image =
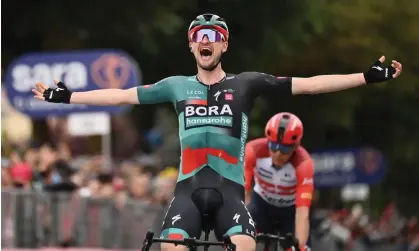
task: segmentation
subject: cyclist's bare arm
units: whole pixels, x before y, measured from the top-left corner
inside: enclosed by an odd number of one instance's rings
[[[109,89],[97,90],[82,92],[73,92],[71,96],[70,103],[75,104],[81,104],[103,106],[109,106],[129,104],[155,104],[167,102],[171,102],[174,98],[172,88],[171,78],[166,78],[154,84],[135,87],[128,89]]]
[[[250,141],[246,144],[245,153],[245,159],[244,163],[245,171],[245,190],[247,197],[247,199],[250,199],[250,195],[253,187],[254,170],[256,166],[257,157],[258,158],[269,157],[269,153],[267,145],[267,139],[265,138],[259,138]]]
[[[129,89],[109,89],[95,90],[83,92],[74,92],[71,96],[70,103],[75,104],[97,105],[102,106],[108,106],[130,104],[139,104],[137,92],[138,87],[134,87]]]
[[[358,73],[342,75],[323,75],[306,78],[292,78],[292,92],[294,95],[303,94],[312,94],[325,93],[339,91],[356,87],[369,83],[373,83],[382,82],[399,77],[402,70],[402,64],[394,60],[392,60],[390,68],[382,64],[386,61],[383,55],[378,61],[372,65],[366,73]]]
[[[402,64],[393,60],[390,67],[384,65],[385,57],[383,56],[370,67],[367,72],[341,75],[321,75],[307,78],[289,77],[276,77],[272,75],[260,73],[247,73],[247,77],[251,76],[256,84],[255,89],[255,94],[269,93],[271,94],[278,93],[290,95],[309,94],[314,94],[334,92],[348,89],[360,86],[369,83],[375,83],[387,81],[399,77],[402,70]]]
[[[366,84],[364,77],[362,73],[354,73],[356,74],[340,75],[322,75],[306,78],[302,78],[292,77],[292,92],[294,95],[303,94],[315,94],[333,92],[339,91],[356,87]]]
[[[315,94],[339,91],[359,86],[365,84],[365,80],[362,73],[351,74],[347,75],[321,75],[307,78],[291,77],[276,77],[272,75],[260,73],[249,73],[255,80],[255,93],[266,94],[266,93],[273,94],[295,95],[304,94]]]
[[[310,226],[309,223],[309,211],[311,204],[312,196],[314,187],[313,183],[314,169],[314,165],[312,160],[310,156],[304,148],[299,147],[296,152],[295,156],[292,160],[293,164],[296,168],[297,187],[296,190],[296,205],[295,228],[295,233],[296,237],[299,241],[300,245],[305,246],[308,239]]]

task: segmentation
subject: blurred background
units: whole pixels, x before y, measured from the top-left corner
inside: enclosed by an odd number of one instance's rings
[[[403,75],[395,81],[336,93],[278,99],[274,96],[260,97],[254,106],[250,122],[249,140],[262,136],[265,123],[275,112],[286,111],[297,114],[306,126],[303,144],[314,156],[316,172],[316,191],[312,211],[311,234],[314,250],[392,250],[399,251],[418,250],[419,180],[419,61],[419,2],[411,0],[293,0],[262,1],[236,0],[193,1],[189,0],[95,1],[6,0],[2,2],[1,53],[2,82],[1,87],[1,249],[55,247],[126,249],[140,249],[147,228],[158,232],[176,181],[180,155],[177,119],[171,104],[106,108],[44,104],[32,101],[30,89],[37,80],[51,85],[54,79],[62,80],[74,91],[108,88],[123,88],[152,83],[171,75],[196,75],[195,63],[188,49],[187,31],[190,21],[200,13],[216,13],[226,19],[231,33],[228,52],[223,59],[223,66],[227,72],[259,71],[281,76],[307,77],[322,74],[361,72],[382,55],[403,62]]]

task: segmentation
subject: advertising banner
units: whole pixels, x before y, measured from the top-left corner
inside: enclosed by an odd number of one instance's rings
[[[386,168],[386,162],[382,153],[376,149],[368,147],[363,147],[363,148],[317,151],[313,151],[311,155],[313,159],[315,168],[315,177],[314,182],[316,187],[341,187],[347,184],[357,184],[361,183],[368,184],[374,184],[380,181],[385,174]]]
[[[33,118],[42,118],[53,115],[58,116],[65,116],[72,113],[81,112],[99,112],[118,113],[128,107],[118,106],[93,106],[69,104],[57,104],[44,102],[33,98],[32,90],[38,81],[50,86],[54,86],[54,80],[63,81],[72,92],[111,88],[125,89],[141,85],[141,73],[136,63],[129,55],[122,51],[116,50],[89,50],[87,51],[53,52],[45,52],[24,54],[13,61],[10,65],[7,70],[5,81],[6,81],[7,94],[11,104],[18,110]]]

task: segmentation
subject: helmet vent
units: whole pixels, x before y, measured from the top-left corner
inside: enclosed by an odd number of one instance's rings
[[[284,127],[279,127],[278,134],[278,140],[281,141],[284,135],[286,128]]]

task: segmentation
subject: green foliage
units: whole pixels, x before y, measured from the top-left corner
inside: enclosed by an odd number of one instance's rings
[[[418,109],[419,103],[418,59],[419,51],[419,2],[410,0],[298,0],[266,0],[262,1],[246,0],[201,1],[183,0],[171,1],[167,0],[119,1],[36,1],[4,1],[2,40],[3,65],[7,64],[12,58],[27,51],[44,50],[117,47],[126,50],[139,62],[146,83],[154,82],[169,75],[195,74],[195,64],[188,50],[187,37],[188,24],[196,15],[207,12],[214,12],[226,18],[231,32],[231,41],[222,65],[230,72],[257,70],[283,76],[299,76],[306,77],[319,74],[362,72],[370,64],[384,54],[388,60],[397,59],[403,63],[404,71],[401,78],[390,83],[369,86],[332,94],[286,98],[278,101],[278,97],[264,97],[257,101],[251,117],[250,136],[255,137],[262,135],[264,124],[270,116],[279,111],[290,111],[299,115],[305,124],[305,135],[304,144],[311,148],[324,147],[341,147],[365,144],[373,145],[385,152],[389,162],[389,174],[380,188],[374,190],[376,202],[380,205],[391,199],[397,199],[407,210],[419,208],[419,201],[413,191],[419,191],[418,181],[419,123]],[[132,112],[135,117],[151,117],[153,110],[148,107],[135,107]],[[138,127],[150,126],[142,121]]]

